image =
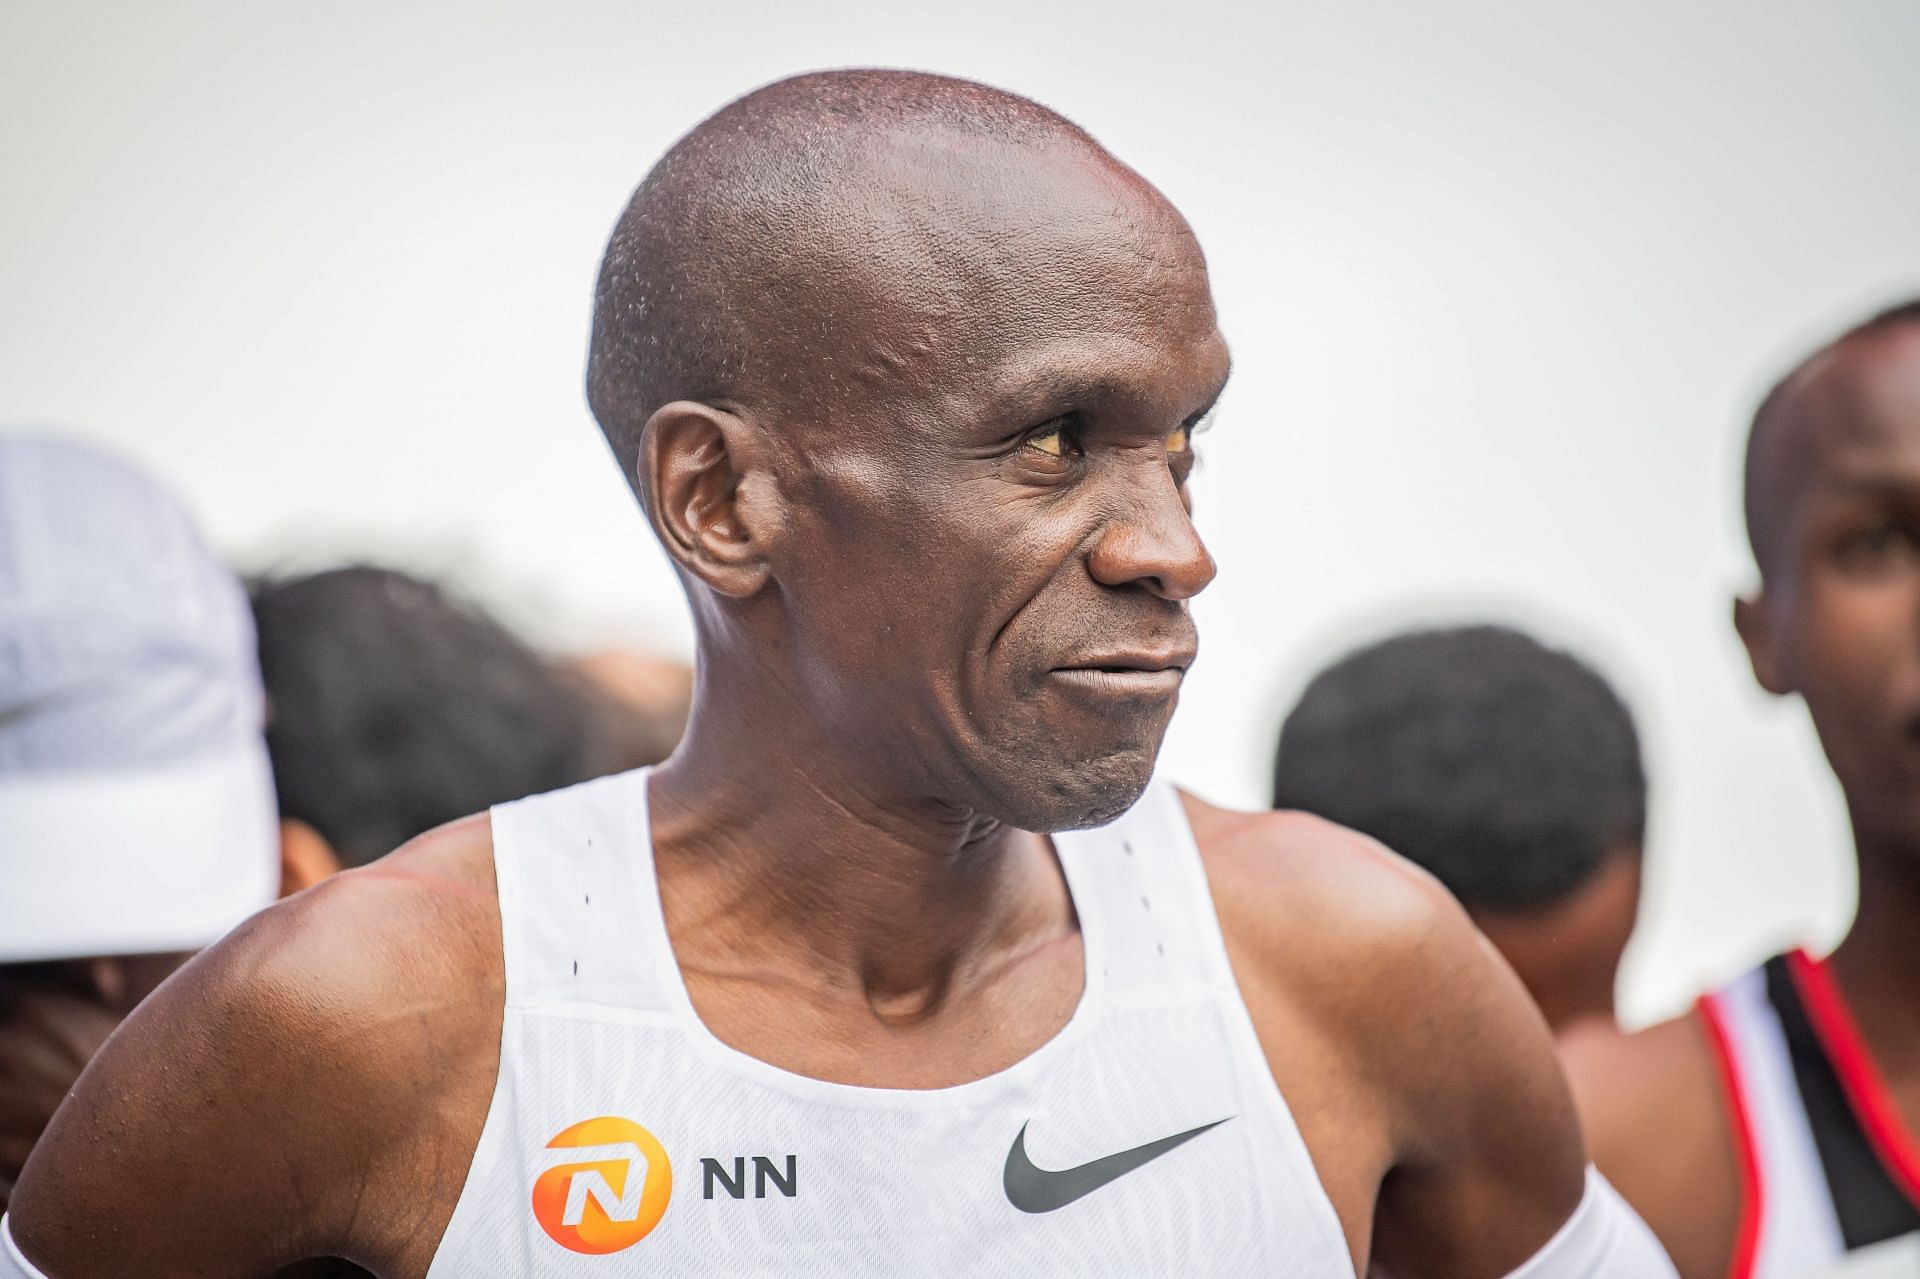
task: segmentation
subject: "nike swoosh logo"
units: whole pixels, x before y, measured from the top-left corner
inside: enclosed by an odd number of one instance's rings
[[[1228,1120],[1223,1119],[1063,1170],[1054,1171],[1037,1168],[1027,1155],[1024,1139],[1028,1124],[1024,1124],[1009,1151],[1003,1172],[1003,1186],[1008,1201],[1017,1209],[1032,1214],[1055,1211],[1095,1191]]]

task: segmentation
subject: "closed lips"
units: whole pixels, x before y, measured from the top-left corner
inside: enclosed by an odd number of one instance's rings
[[[1145,694],[1164,694],[1177,690],[1184,676],[1186,659],[1135,656],[1131,657],[1108,657],[1057,668],[1051,674],[1067,683],[1094,692]]]
[[[1055,670],[1064,671],[1095,671],[1112,673],[1182,671],[1192,663],[1196,653],[1190,648],[1148,651],[1144,650],[1120,653],[1108,653],[1084,657],[1061,665]]]

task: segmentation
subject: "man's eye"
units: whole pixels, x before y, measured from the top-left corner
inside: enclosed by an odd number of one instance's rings
[[[1888,523],[1853,530],[1841,536],[1835,544],[1835,557],[1842,565],[1856,569],[1883,566],[1896,559],[1911,560],[1920,557],[1920,544],[1913,531]]]
[[[1066,446],[1064,427],[1054,427],[1043,432],[1030,436],[1026,442],[1028,446],[1048,455],[1058,457],[1064,454]]]

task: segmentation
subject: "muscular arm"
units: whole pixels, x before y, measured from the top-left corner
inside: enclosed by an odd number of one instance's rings
[[[1499,1279],[1525,1267],[1576,1214],[1588,1193],[1585,1154],[1574,1110],[1543,1022],[1512,973],[1438,884],[1367,839],[1298,814],[1231,815],[1189,801],[1234,970],[1283,1093],[1288,1097],[1363,1273],[1369,1262],[1395,1278]],[[1571,1276],[1633,1274],[1640,1270],[1592,1270]],[[1620,1212],[1604,1194],[1594,1214]]]
[[[336,1255],[389,1275],[422,1274],[460,1188],[493,1083],[500,1021],[497,927],[490,888],[464,869],[487,838],[483,819],[431,835],[376,867],[342,876],[262,913],[176,974],[121,1026],[83,1074],[22,1172],[9,1224],[23,1254],[53,1279],[100,1275],[221,1277],[267,1275],[304,1258]]]

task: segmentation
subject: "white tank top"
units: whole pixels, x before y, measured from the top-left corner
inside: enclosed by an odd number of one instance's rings
[[[1896,1117],[1884,1120],[1889,1131],[1871,1135],[1859,1116],[1891,1106],[1872,1095],[1882,1088],[1834,987],[1819,963],[1803,952],[1775,959],[1701,1000],[1699,1009],[1718,1063],[1741,1172],[1743,1211],[1729,1279],[1908,1279],[1920,1273],[1920,1206],[1901,1184],[1901,1162],[1914,1163]]]
[[[1086,966],[1084,993],[1068,1024],[1030,1056],[987,1078],[933,1091],[853,1087],[794,1075],[723,1045],[695,1016],[666,936],[647,821],[643,770],[498,807],[492,815],[507,987],[498,1081],[462,1193],[429,1272],[434,1277],[681,1275],[1278,1275],[1298,1279],[1349,1279],[1355,1273],[1340,1225],[1268,1066],[1231,973],[1194,839],[1174,790],[1160,783],[1113,825],[1053,837],[1080,923]]]

